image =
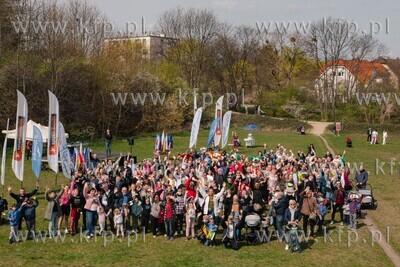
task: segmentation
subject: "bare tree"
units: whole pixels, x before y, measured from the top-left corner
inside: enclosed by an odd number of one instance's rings
[[[342,19],[324,18],[311,24],[309,33],[306,37],[306,44],[308,55],[313,58],[315,64],[321,74],[318,87],[317,94],[321,109],[321,116],[326,117],[328,114],[335,117],[336,107],[338,92],[336,89],[337,76],[335,71],[338,67],[339,60],[344,59],[354,60],[354,64],[358,64],[362,59],[372,59],[377,57],[382,52],[382,48],[376,40],[357,31],[353,28],[351,23]],[[356,81],[353,79],[346,83],[344,90],[347,96],[353,95]],[[325,71],[328,67],[333,68],[332,72]],[[356,70],[356,65],[352,67]]]

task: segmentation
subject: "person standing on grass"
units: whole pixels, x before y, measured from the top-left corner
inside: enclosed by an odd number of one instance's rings
[[[54,238],[58,233],[59,235],[59,229],[57,228],[58,224],[58,219],[61,214],[61,209],[59,200],[64,190],[63,186],[59,194],[57,196],[54,191],[50,191],[50,188],[47,188],[46,191],[45,196],[48,203],[45,214],[45,219],[49,220],[49,225],[48,227],[50,238]]]
[[[21,187],[21,188],[18,195],[13,193],[11,187],[8,187],[8,191],[10,196],[15,199],[17,203],[16,204],[17,210],[25,200],[26,198],[30,198],[36,194],[39,188],[39,181],[36,182],[36,187],[32,192],[28,193],[26,193],[26,191],[24,187]],[[21,223],[22,225],[22,218],[20,218],[18,227],[18,231],[22,229]]]
[[[107,129],[105,135],[106,152],[106,157],[109,158],[107,157],[111,156],[111,145],[113,136],[112,135],[109,129]]]
[[[385,131],[384,129],[382,136],[383,138],[382,145],[386,145],[387,133],[386,129]]]
[[[372,129],[370,128],[368,128],[367,133],[367,142],[370,143],[371,141],[372,133]]]
[[[35,233],[36,217],[36,209],[39,203],[38,202],[36,198],[37,197],[32,197],[31,201],[30,199],[25,200],[27,204],[24,208],[23,212],[23,216],[25,220],[28,232],[28,236],[32,239]]]
[[[16,204],[13,204],[11,208],[11,209],[8,214],[8,217],[10,225],[10,231],[9,242],[10,244],[15,243],[17,242],[18,238],[18,226],[20,223],[21,218],[22,210],[26,204],[26,202],[23,202],[18,209]]]
[[[357,171],[356,175],[354,180],[355,180],[357,188],[365,189],[367,181],[368,181],[368,172],[363,168],[365,167],[361,165],[359,171]]]
[[[372,137],[371,140],[371,144],[375,144],[377,143],[378,133],[376,130],[373,130],[371,137]]]
[[[340,223],[341,227],[343,225],[344,217],[343,210],[343,206],[345,202],[345,197],[344,190],[340,182],[341,181],[337,181],[335,185],[336,188],[335,189],[332,196],[333,203],[332,218],[330,224],[332,224],[334,223],[334,219],[337,209],[339,209],[340,217]]]
[[[90,188],[90,191],[88,184],[90,183],[85,183],[85,186],[83,190],[83,195],[86,200],[86,203],[84,207],[86,214],[87,223],[86,221],[87,234],[86,234],[88,238],[95,236],[94,235],[94,227],[97,220],[97,210],[100,205],[99,196],[98,198],[97,192],[95,188]],[[89,189],[89,194],[88,192]]]
[[[65,222],[65,233],[68,233],[69,224],[70,208],[70,200],[71,194],[70,189],[68,185],[64,186],[64,191],[60,199],[61,215],[58,220],[58,228],[61,232],[62,226],[63,219]]]
[[[319,216],[320,220],[322,217],[318,209],[318,206],[317,201],[309,187],[308,187],[303,191],[299,195],[302,200],[301,211],[301,213],[303,217],[303,229],[306,235],[308,232],[308,224],[310,224],[310,234],[309,236],[312,241],[314,238],[314,230],[317,220],[316,216]]]

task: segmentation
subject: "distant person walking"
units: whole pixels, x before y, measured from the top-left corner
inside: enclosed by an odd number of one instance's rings
[[[377,142],[378,134],[379,133],[375,130],[374,129],[372,133],[371,144],[376,144]]]
[[[370,128],[368,128],[367,133],[367,142],[371,143],[369,142],[371,142],[372,133],[372,129]]]
[[[384,129],[382,136],[383,138],[382,145],[386,145],[387,133],[386,129],[385,131]]]
[[[109,129],[107,129],[105,135],[106,133],[105,137],[106,151],[106,157],[109,158],[107,157],[111,156],[111,145],[113,136],[112,135]]]

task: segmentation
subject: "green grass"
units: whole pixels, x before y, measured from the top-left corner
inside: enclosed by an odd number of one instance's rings
[[[400,158],[398,157],[400,149],[400,144],[399,139],[392,134],[388,140],[387,145],[372,145],[366,142],[366,134],[351,134],[354,147],[346,149],[346,161],[351,163],[352,168],[355,163],[359,166],[361,161],[369,172],[369,182],[373,189],[373,194],[379,204],[377,210],[370,210],[368,213],[377,225],[379,230],[385,233],[388,225],[390,228],[390,243],[397,252],[400,253],[400,207],[398,204],[398,198],[400,190]],[[326,138],[336,153],[341,152],[345,149],[344,135],[338,137],[330,134],[325,134]],[[383,172],[375,167],[378,159],[378,165],[383,162],[386,162],[382,167]],[[392,174],[389,163],[392,158],[395,163]],[[353,169],[351,176],[353,180],[355,173]],[[380,138],[378,141],[381,142]]]
[[[315,266],[320,265],[335,266],[339,263],[345,263],[351,266],[391,266],[392,264],[378,245],[371,247],[371,237],[366,227],[361,227],[359,232],[360,242],[346,247],[347,233],[342,234],[342,242],[339,243],[337,234],[332,235],[333,243],[324,243],[323,237],[318,237],[315,242],[310,241],[303,254],[290,254],[284,250],[284,245],[276,241],[258,246],[244,246],[238,251],[227,250],[222,246],[211,248],[202,246],[196,241],[192,240],[187,242],[182,238],[178,238],[173,241],[167,241],[162,237],[153,238],[148,234],[145,242],[139,241],[128,247],[126,240],[121,243],[115,241],[104,248],[101,238],[96,243],[90,239],[90,244],[80,243],[77,235],[72,243],[72,237],[67,236],[65,243],[56,243],[48,239],[44,244],[31,241],[14,245],[8,245],[9,226],[3,224],[0,229],[1,262],[10,266],[36,266],[40,265],[85,266],[105,265],[109,266],[189,266],[203,266],[207,265],[220,266],[259,266],[272,265]],[[267,143],[270,150],[279,143],[294,151],[305,150],[311,142],[315,145],[317,152],[327,151],[321,140],[312,135],[301,136],[296,133],[281,133],[261,131],[253,131],[258,147],[252,148],[241,147],[241,153],[251,155],[262,149],[263,143]],[[47,222],[43,219],[46,203],[43,192],[46,185],[55,186],[55,174],[49,171],[42,172],[41,185],[38,196],[40,203],[37,212],[37,229],[47,230]],[[154,137],[143,137],[135,140],[134,153],[141,159],[152,156],[154,144]],[[172,153],[183,152],[188,146],[189,133],[183,133],[174,137],[175,144]],[[15,193],[21,184],[14,176],[11,169],[11,163],[8,159],[7,166],[6,186],[11,185]],[[30,191],[34,186],[35,180],[30,168],[30,162],[26,162],[24,186]],[[114,141],[112,150],[126,152],[129,148],[126,141]],[[200,131],[198,147],[205,145],[208,131]],[[104,149],[103,141],[98,141],[91,144],[95,151]],[[241,139],[247,136],[247,131],[236,129]],[[67,180],[58,174],[58,186]],[[387,207],[381,205],[377,212]],[[378,188],[373,192],[377,193],[382,189]],[[12,203],[7,193],[6,198]],[[349,152],[350,159],[353,152]],[[220,239],[219,233],[216,239]],[[360,241],[365,239],[366,243]]]

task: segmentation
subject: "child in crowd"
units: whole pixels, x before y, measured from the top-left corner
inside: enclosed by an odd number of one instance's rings
[[[318,227],[318,228],[317,232],[321,234],[323,230],[322,230],[324,222],[324,219],[327,212],[327,207],[324,205],[325,201],[325,200],[322,193],[320,191],[318,194],[317,201],[318,205],[318,209],[321,215],[321,217],[317,217],[318,221],[317,223]]]
[[[33,238],[34,234],[35,234],[36,216],[36,209],[39,203],[38,202],[36,198],[37,197],[32,197],[32,200],[31,200],[27,198],[26,201],[27,205],[24,207],[23,214],[24,220],[25,218],[29,238]]]
[[[207,231],[206,240],[204,244],[206,246],[215,246],[215,236],[218,229],[217,225],[214,222],[214,218],[211,216],[209,216],[208,221],[205,221],[205,223]]]
[[[352,229],[356,229],[357,227],[357,215],[360,208],[361,199],[362,195],[352,194],[351,196],[350,194],[350,199],[348,200],[349,210],[349,227]]]
[[[9,210],[8,217],[10,225],[10,231],[9,242],[10,244],[15,243],[18,241],[18,226],[21,219],[21,213],[24,207],[27,203],[25,202],[23,202],[21,206],[17,209],[17,208],[16,204],[13,204],[10,211]]]
[[[108,217],[110,215],[111,211],[111,208],[108,213],[105,213],[104,207],[103,206],[99,206],[98,209],[98,220],[100,229],[99,233],[100,235],[104,235],[105,233],[106,217]]]
[[[192,240],[195,236],[195,232],[194,229],[196,217],[196,208],[195,206],[193,197],[192,196],[188,198],[186,208],[186,239],[188,242],[190,234],[191,232]]]
[[[344,225],[349,226],[350,224],[350,218],[349,201],[347,197],[345,198],[345,202],[343,206],[344,223]]]
[[[124,238],[123,220],[123,215],[120,208],[116,208],[114,211],[114,225],[116,229],[116,237],[118,238],[120,234]]]

